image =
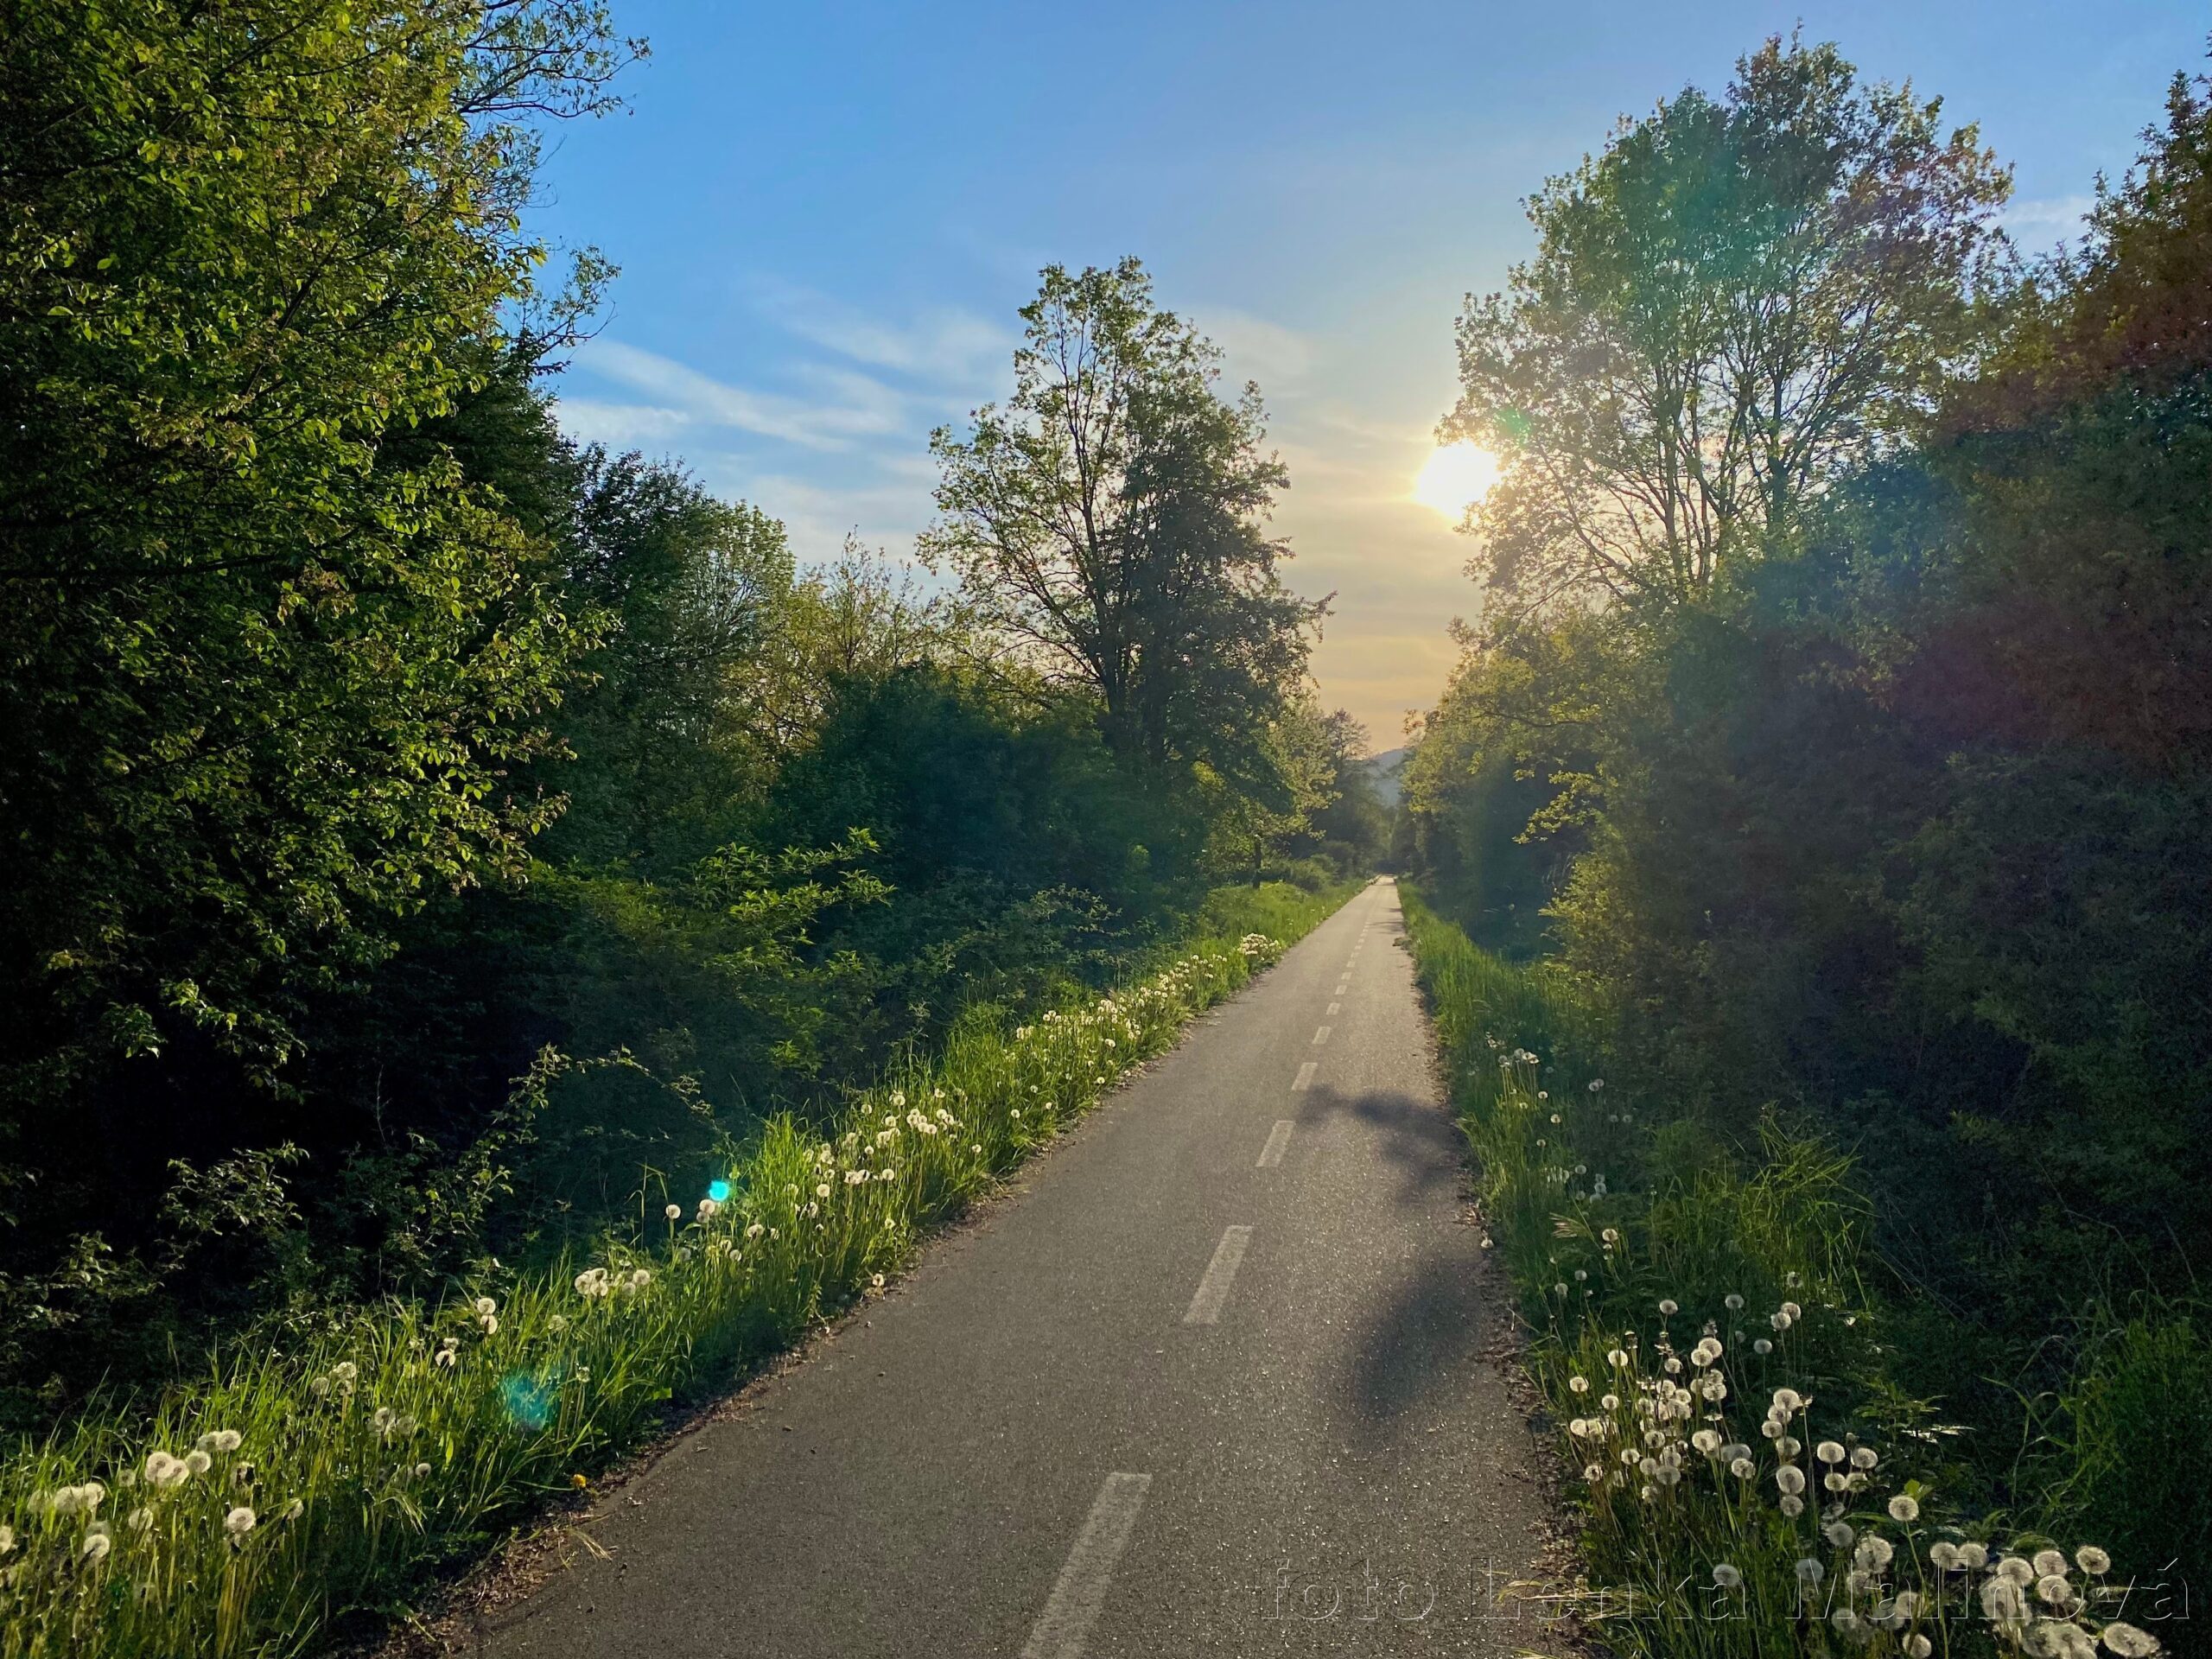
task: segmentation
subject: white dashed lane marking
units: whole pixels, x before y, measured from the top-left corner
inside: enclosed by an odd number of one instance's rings
[[[1022,1652],[1022,1659],[1078,1659],[1101,1610],[1116,1565],[1129,1542],[1152,1478],[1149,1474],[1119,1472],[1109,1474]]]
[[[1226,1301],[1255,1229],[1249,1225],[1232,1225],[1226,1230],[1187,1308],[1183,1323],[1187,1325],[1216,1324]]]

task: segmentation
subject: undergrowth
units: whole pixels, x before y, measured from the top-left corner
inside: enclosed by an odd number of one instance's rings
[[[2075,1482],[2053,1481],[2039,1514],[1977,1513],[1948,1497],[1964,1455],[1933,1402],[1910,1397],[1891,1377],[1891,1328],[1867,1249],[1872,1207],[1853,1185],[1851,1160],[1810,1131],[1770,1114],[1752,1146],[1731,1145],[1605,1074],[1602,1021],[1555,965],[1501,963],[1405,891],[1407,922],[1477,1173],[1490,1245],[1503,1257],[1532,1335],[1529,1369],[1550,1406],[1579,1514],[1586,1580],[1572,1600],[1613,1649],[1656,1659],[1795,1655],[2136,1655],[2194,1648],[2181,1563],[2127,1559],[2127,1506],[2097,1505],[2120,1468],[2155,1486],[2196,1465],[2155,1450],[2182,1433],[2177,1407],[2211,1408],[2202,1344],[2187,1324],[2140,1324],[2124,1332],[2093,1362],[2069,1414]]]

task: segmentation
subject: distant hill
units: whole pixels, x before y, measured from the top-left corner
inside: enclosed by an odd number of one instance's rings
[[[1409,753],[1408,749],[1402,747],[1369,757],[1361,763],[1372,779],[1377,797],[1386,807],[1395,809],[1401,798],[1401,770]]]

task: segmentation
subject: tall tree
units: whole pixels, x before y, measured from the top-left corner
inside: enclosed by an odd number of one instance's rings
[[[287,998],[381,950],[379,920],[513,861],[555,804],[514,790],[508,773],[546,746],[543,717],[588,631],[558,601],[549,548],[446,448],[419,436],[499,364],[544,251],[516,228],[534,162],[530,118],[597,110],[625,54],[589,0],[401,0],[365,12],[327,0],[262,0],[187,8],[141,0],[97,9],[16,0],[0,11],[0,715],[10,739],[0,753],[0,995],[13,1010],[0,1076],[19,1099],[108,1058],[156,1051],[195,1032],[269,1074],[297,1048]]]
[[[1026,328],[1009,403],[980,409],[966,437],[942,429],[931,439],[943,474],[936,495],[941,515],[925,543],[932,558],[957,572],[985,621],[1061,676],[1096,691],[1109,741],[1123,755],[1210,760],[1238,771],[1262,763],[1266,724],[1302,678],[1309,629],[1321,611],[1284,588],[1277,569],[1288,550],[1264,530],[1274,494],[1288,480],[1278,459],[1262,452],[1263,412],[1255,386],[1230,403],[1216,393],[1219,353],[1185,321],[1156,307],[1142,265],[1128,258],[1111,270],[1046,269],[1039,297],[1021,312]]]
[[[1923,423],[1946,375],[1975,341],[1976,303],[2005,246],[1992,219],[2011,182],[1971,125],[1943,131],[1940,100],[1918,101],[1909,86],[1864,86],[1834,47],[1774,40],[1743,60],[1722,98],[1688,88],[1646,118],[1620,124],[1599,156],[1546,184],[1528,206],[1540,242],[1535,260],[1513,269],[1506,291],[1470,301],[1458,327],[1462,396],[1446,428],[1503,451],[1502,480],[1469,518],[1484,546],[1472,569],[1510,613],[1561,605],[1671,605],[1704,595],[1732,564],[1796,531],[1808,504]]]

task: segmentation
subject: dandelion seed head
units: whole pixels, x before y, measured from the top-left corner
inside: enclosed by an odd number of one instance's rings
[[[1891,1498],[1886,1507],[1889,1514],[1893,1520],[1901,1523],[1910,1523],[1918,1519],[1920,1511],[1918,1503],[1909,1495],[1898,1494]]]
[[[251,1508],[241,1505],[232,1509],[225,1517],[223,1524],[226,1532],[234,1538],[239,1538],[253,1529],[257,1523],[257,1516]]]

